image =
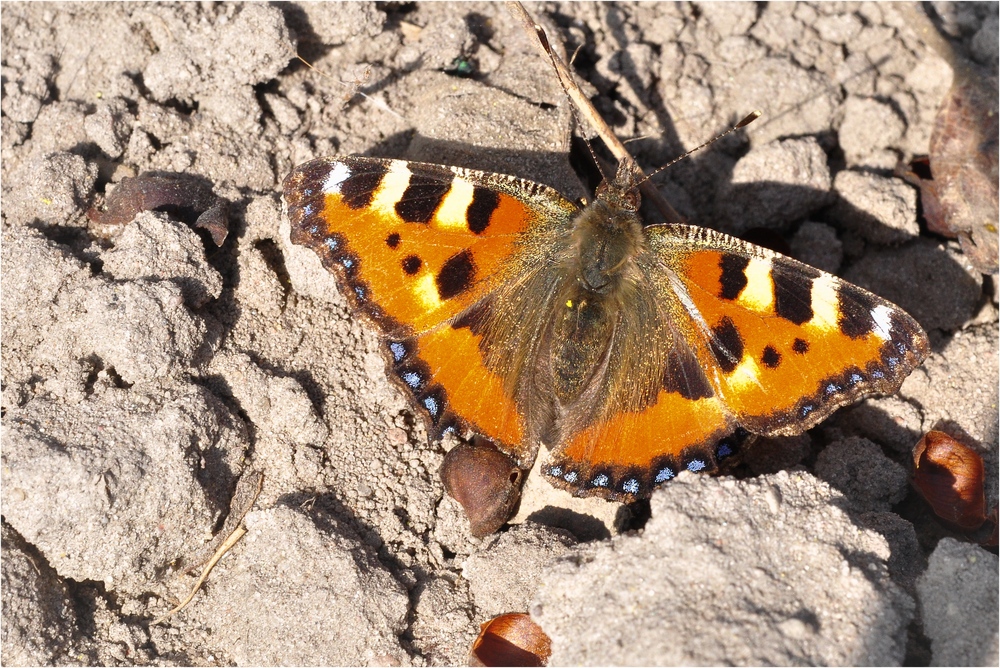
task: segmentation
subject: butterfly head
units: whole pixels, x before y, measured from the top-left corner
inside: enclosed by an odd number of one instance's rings
[[[596,199],[603,201],[615,208],[634,213],[638,210],[641,200],[638,185],[642,175],[636,163],[630,158],[626,158],[620,161],[616,174],[613,179],[605,179],[598,187],[595,193]]]
[[[627,159],[621,161],[614,178],[604,180],[595,191],[595,198],[576,218],[574,235],[576,252],[573,260],[575,264],[570,273],[578,277],[582,288],[592,297],[597,294],[622,296],[622,286],[635,279],[633,259],[646,247],[642,222],[638,214],[641,199],[637,185],[642,176],[633,160]]]

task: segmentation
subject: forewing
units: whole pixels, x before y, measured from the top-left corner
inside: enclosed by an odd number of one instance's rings
[[[914,319],[897,306],[861,288],[792,259],[708,229],[671,225],[646,228],[651,249],[662,257],[669,270],[659,279],[660,289],[682,303],[691,333],[690,341],[715,392],[741,426],[756,434],[787,435],[800,433],[828,417],[835,409],[870,395],[894,393],[908,374],[926,357],[929,348],[926,334]]]
[[[391,372],[422,410],[434,435],[453,425],[468,427],[515,450],[521,447],[522,421],[501,375],[485,366],[478,335],[467,327],[453,326],[460,315],[487,301],[495,289],[509,279],[509,268],[525,265],[524,255],[539,247],[539,239],[567,227],[576,207],[546,186],[511,177],[451,167],[364,157],[319,158],[295,168],[284,183],[292,242],[314,250],[334,276],[353,307],[369,317],[383,334],[386,358]]]

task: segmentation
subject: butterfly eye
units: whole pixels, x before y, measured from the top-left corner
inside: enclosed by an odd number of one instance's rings
[[[620,182],[617,180],[613,182],[605,181],[600,184],[595,192],[595,198],[608,203],[614,208],[629,212],[634,212],[638,210],[641,199],[640,194],[636,186],[628,182]]]
[[[627,209],[631,211],[637,211],[640,203],[640,197],[638,191],[633,189],[625,192],[623,198]]]

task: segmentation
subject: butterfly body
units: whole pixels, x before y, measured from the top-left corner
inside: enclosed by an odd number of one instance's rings
[[[388,370],[425,417],[432,436],[452,428],[485,436],[524,470],[531,467],[541,443],[553,450],[543,470],[550,481],[575,493],[628,501],[642,497],[683,470],[712,470],[750,434],[800,434],[843,405],[868,395],[891,393],[927,354],[927,337],[912,317],[877,296],[791,259],[710,230],[682,225],[642,225],[634,165],[625,160],[614,178],[601,185],[593,201],[582,209],[546,186],[508,176],[435,165],[350,156],[315,160],[297,167],[286,180],[284,191],[294,242],[312,248],[335,275],[353,307],[372,320],[382,335]]]

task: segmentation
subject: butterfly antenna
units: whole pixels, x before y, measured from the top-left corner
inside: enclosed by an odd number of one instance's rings
[[[596,110],[593,105],[577,84],[568,69],[551,49],[547,48],[548,40],[543,30],[531,17],[521,3],[515,0],[510,0],[506,3],[510,12],[521,25],[527,34],[536,36],[535,44],[552,63],[563,88],[572,101],[575,110],[596,133],[619,162],[629,161],[634,165],[634,159],[626,148]],[[652,204],[661,214],[666,222],[683,223],[684,219],[650,183],[643,183],[640,187],[643,197]],[[593,150],[588,141],[588,147],[594,156]],[[595,163],[600,168],[600,163],[595,159]],[[607,175],[601,175],[608,181]]]
[[[696,152],[706,147],[740,129],[748,125],[762,115],[761,111],[755,110],[729,129],[722,133],[683,154],[657,169],[639,181],[636,185],[640,185],[666,169]]]
[[[558,76],[560,84],[566,96],[570,102],[570,111],[576,125],[582,130],[583,124],[580,118],[570,90],[563,77],[572,75],[567,68],[560,67],[562,64],[557,57],[548,40],[547,35],[542,27],[536,23],[532,23],[534,31]],[[602,179],[607,180],[607,176],[604,172],[593,148],[584,131],[581,135],[594,163],[601,175]],[[571,63],[575,60],[576,52],[574,53]],[[571,82],[576,85],[575,81]]]

